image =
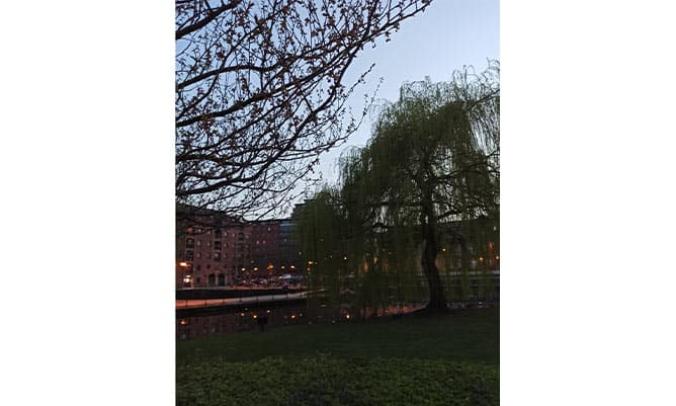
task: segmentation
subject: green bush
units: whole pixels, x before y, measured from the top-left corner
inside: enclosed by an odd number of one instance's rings
[[[267,358],[252,362],[230,362],[222,360],[214,360],[191,364],[179,365],[177,369],[177,402],[178,406],[252,405],[402,405],[498,405],[499,376],[497,367],[474,364],[465,364],[448,361],[387,358],[363,359],[344,359],[321,355],[293,360],[278,358]]]

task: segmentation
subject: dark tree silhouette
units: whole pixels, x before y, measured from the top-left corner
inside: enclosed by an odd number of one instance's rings
[[[192,0],[176,0],[176,191],[177,203],[196,207],[216,209],[230,215],[263,214],[288,202],[296,180],[311,175],[320,154],[344,140],[355,130],[364,114],[355,118],[347,109],[346,100],[373,66],[362,73],[356,83],[344,83],[347,69],[365,46],[374,46],[377,38],[390,36],[403,21],[424,10],[432,0],[357,0],[347,1],[325,0]]]

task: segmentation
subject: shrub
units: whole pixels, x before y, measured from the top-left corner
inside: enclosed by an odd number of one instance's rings
[[[499,401],[498,391],[499,379],[497,367],[437,360],[400,359],[392,358],[360,359],[344,359],[318,355],[295,360],[276,358],[267,358],[253,362],[230,362],[222,360],[211,360],[193,364],[180,365],[177,369],[177,402],[178,406],[247,405],[389,405],[497,405]]]

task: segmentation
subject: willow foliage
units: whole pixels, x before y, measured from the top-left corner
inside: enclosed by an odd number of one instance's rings
[[[304,250],[313,265],[308,267],[312,284],[326,289],[335,304],[345,303],[344,292],[354,292],[353,304],[374,309],[391,304],[418,302],[427,297],[445,302],[448,296],[461,298],[467,295],[466,281],[451,289],[448,277],[446,295],[440,291],[440,271],[450,275],[452,270],[465,272],[471,268],[489,270],[497,260],[499,208],[499,66],[495,61],[484,73],[474,74],[468,69],[454,74],[451,83],[432,83],[428,80],[403,85],[399,100],[383,109],[375,126],[372,137],[365,148],[351,150],[340,158],[341,178],[336,188],[327,188],[307,202],[300,228]]]

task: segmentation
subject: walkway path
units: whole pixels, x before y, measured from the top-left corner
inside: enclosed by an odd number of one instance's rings
[[[289,301],[304,299],[307,297],[308,292],[300,292],[298,293],[293,293],[266,295],[234,298],[210,299],[202,299],[176,300],[176,309],[201,308],[205,307],[249,304],[268,303],[272,302]]]

